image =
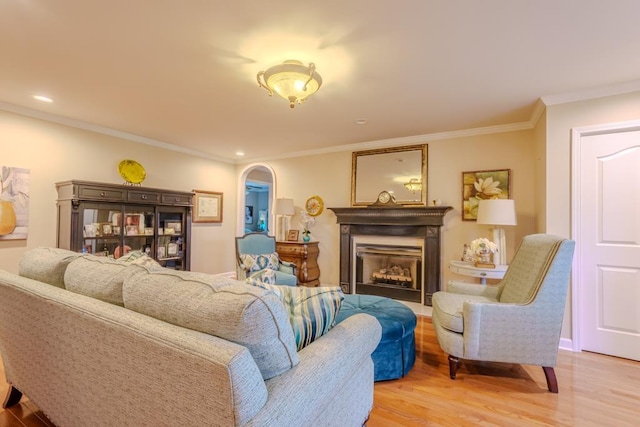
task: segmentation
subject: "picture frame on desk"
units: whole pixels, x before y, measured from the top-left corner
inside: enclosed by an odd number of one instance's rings
[[[299,235],[299,230],[295,229],[293,230],[289,230],[286,237],[286,241],[291,241],[295,242],[298,241]]]

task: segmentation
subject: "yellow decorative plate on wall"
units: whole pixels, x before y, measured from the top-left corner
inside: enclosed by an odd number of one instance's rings
[[[306,212],[311,216],[317,216],[321,214],[323,210],[324,206],[323,201],[320,196],[312,196],[306,200],[305,207]]]
[[[146,176],[146,172],[143,166],[139,163],[133,160],[125,159],[120,162],[118,166],[118,170],[121,176],[124,178],[127,183],[134,184],[139,184],[144,181]]]

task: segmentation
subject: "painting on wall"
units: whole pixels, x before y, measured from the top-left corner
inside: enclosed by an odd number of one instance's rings
[[[466,221],[475,221],[477,218],[478,204],[481,199],[510,199],[510,169],[503,169],[501,170],[490,170],[466,172],[462,172],[462,219]]]
[[[28,232],[29,195],[30,177],[30,170],[16,167],[2,166],[0,172],[0,240],[16,240],[27,239]]]
[[[245,224],[253,224],[253,206],[245,206]]]

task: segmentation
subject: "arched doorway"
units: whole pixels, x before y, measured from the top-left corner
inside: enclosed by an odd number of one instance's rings
[[[246,166],[242,171],[238,182],[237,235],[242,236],[248,232],[257,231],[262,231],[271,236],[275,235],[275,228],[274,213],[276,189],[276,178],[275,173],[271,167],[267,164],[261,163],[257,163]]]

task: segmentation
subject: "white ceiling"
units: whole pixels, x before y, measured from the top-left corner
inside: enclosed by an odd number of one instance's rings
[[[238,149],[246,153],[244,161],[362,146],[379,140],[389,144],[415,140],[416,136],[504,125],[522,125],[531,121],[539,97],[579,93],[602,87],[640,88],[640,24],[640,0],[336,0],[312,1],[116,0],[1,0],[0,13],[0,108],[133,138],[139,141],[170,145],[211,158],[236,162]],[[270,96],[255,82],[257,72],[290,58],[314,62],[324,82],[318,93],[292,111],[285,100]],[[31,98],[33,94],[49,95],[56,101],[47,105]],[[367,120],[366,126],[353,123],[359,119]]]

